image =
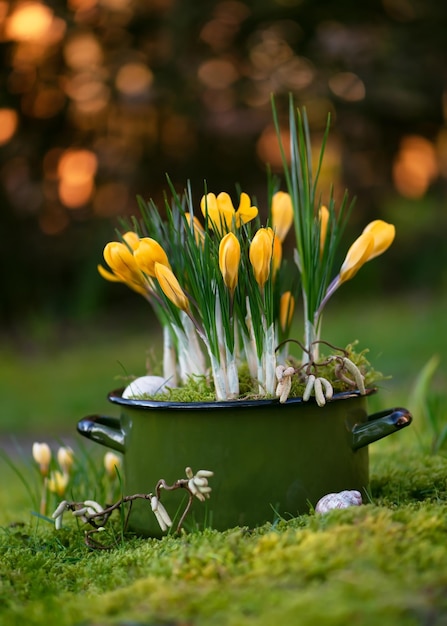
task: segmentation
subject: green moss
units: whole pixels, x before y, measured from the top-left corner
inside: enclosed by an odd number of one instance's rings
[[[330,382],[333,387],[335,393],[352,390],[353,386],[342,380],[336,376],[334,365],[333,361],[327,364],[324,364],[327,359],[330,355],[344,356],[348,358],[357,366],[364,377],[364,382],[366,387],[371,387],[386,378],[381,372],[375,370],[367,358],[368,350],[356,351],[357,341],[347,345],[344,351],[322,353],[318,361],[319,365],[311,371],[316,375],[325,378]],[[303,372],[301,376],[295,376],[293,379],[290,397],[302,397],[306,385]],[[291,364],[298,368],[300,363],[296,363],[292,359]],[[353,377],[348,372],[348,377]]]
[[[204,376],[191,376],[186,384],[180,387],[169,389],[165,392],[152,395],[148,395],[138,396],[144,399],[150,399],[158,401],[183,402],[200,402],[212,401],[216,400],[213,381]]]
[[[211,402],[216,400],[213,381],[211,377],[203,376],[191,376],[185,384],[177,388],[169,389],[165,392],[151,395],[136,396],[140,399],[149,399],[159,401],[182,402]],[[348,357],[360,370],[364,377],[366,387],[370,386],[386,378],[373,368],[366,357],[368,350],[357,352],[355,348],[356,343],[348,345],[344,350],[335,354]],[[259,391],[258,382],[251,377],[247,364],[243,364],[239,370],[240,392],[239,399],[259,399]],[[330,381],[336,393],[353,389],[353,386],[337,377],[334,370],[334,361],[329,364],[318,365],[313,371],[316,375],[321,376]],[[289,397],[302,397],[305,387],[304,373],[302,369],[293,379],[291,391]],[[292,358],[288,363],[298,370],[301,364]],[[318,363],[324,363],[328,355],[322,355]]]
[[[416,446],[397,438],[371,455],[371,502],[365,506],[333,511],[326,515],[306,515],[253,529],[235,528],[222,533],[210,530],[156,540],[128,537],[110,552],[90,551],[83,542],[83,528],[71,521],[57,534],[49,524],[34,518],[29,521],[23,508],[16,511],[17,524],[0,528],[0,622],[10,625],[48,626],[128,624],[193,624],[197,626],[269,626],[273,623],[288,624],[338,626],[354,623],[370,626],[414,626],[428,623],[441,626],[447,619],[447,545],[445,539],[447,532],[447,459],[442,456],[425,456]],[[112,526],[119,539],[119,523],[116,519]]]

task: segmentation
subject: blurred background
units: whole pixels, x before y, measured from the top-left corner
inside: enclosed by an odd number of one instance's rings
[[[431,355],[447,348],[444,329],[447,274],[446,230],[447,162],[447,6],[437,0],[367,0],[363,2],[318,0],[69,0],[0,2],[0,220],[1,314],[0,390],[3,398],[0,431],[48,423],[66,426],[86,410],[98,409],[105,393],[115,385],[114,375],[143,372],[146,347],[157,341],[150,339],[150,314],[144,301],[124,287],[104,282],[96,272],[105,243],[114,237],[120,218],[137,212],[136,195],[162,202],[167,172],[180,192],[189,180],[198,205],[206,179],[209,190],[234,192],[236,183],[257,200],[262,214],[266,214],[266,165],[277,171],[280,163],[272,124],[270,94],[276,94],[280,115],[287,113],[287,94],[293,93],[298,105],[307,107],[314,139],[318,145],[329,111],[333,120],[322,182],[333,183],[338,194],[347,188],[357,199],[342,255],[370,219],[381,218],[396,224],[398,238],[384,257],[367,266],[334,302],[328,328],[339,345],[353,339],[353,329],[372,350],[372,359],[386,351],[382,367],[406,387]]]

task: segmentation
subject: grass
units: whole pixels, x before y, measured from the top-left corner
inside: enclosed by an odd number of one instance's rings
[[[411,427],[371,446],[371,477],[370,500],[366,505],[319,516],[311,514],[267,524],[257,529],[235,528],[223,533],[210,530],[156,540],[128,537],[110,552],[90,551],[83,542],[83,529],[70,520],[58,534],[46,521],[31,515],[36,506],[11,466],[1,459],[0,560],[0,624],[35,626],[175,625],[180,626],[269,626],[273,623],[332,626],[351,624],[391,626],[444,626],[447,622],[447,508],[447,458],[444,445],[432,445],[447,422],[447,401],[442,389],[446,381],[441,367],[447,339],[443,332],[445,304],[409,299],[387,304],[363,303],[347,321],[346,310],[336,309],[325,327],[336,343],[345,344],[358,332],[376,367],[394,375],[374,401],[383,405],[413,403],[418,412]],[[110,410],[103,396],[119,382],[113,378],[122,373],[121,361],[128,372],[137,373],[147,341],[144,333],[114,335],[103,330],[93,338],[40,348],[31,355],[4,346],[0,360],[4,433],[35,434],[43,441],[47,436],[74,431],[74,424],[85,412]],[[89,463],[100,464],[103,450],[78,448],[82,443],[75,439],[76,455],[84,455],[85,474],[82,489],[96,488]],[[36,494],[36,477],[26,448],[23,456],[14,456],[13,465]],[[422,384],[418,375],[434,353],[441,354],[441,366]],[[437,407],[436,424],[424,413],[423,406]],[[20,374],[32,393],[25,395],[17,378]],[[119,537],[119,519],[113,525]],[[411,396],[413,389],[419,389],[419,397]]]
[[[79,326],[67,333],[64,327],[48,327],[36,337],[28,336],[27,344],[5,341],[0,349],[0,390],[3,408],[0,431],[3,435],[10,433],[36,433],[41,432],[58,435],[72,431],[77,420],[89,413],[111,410],[105,397],[110,390],[124,386],[128,377],[143,374],[147,356],[158,343],[150,336],[151,320],[139,319],[136,331],[122,325],[105,326],[101,321],[85,327]]]

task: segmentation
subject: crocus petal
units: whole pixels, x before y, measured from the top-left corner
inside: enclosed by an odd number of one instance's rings
[[[225,192],[220,192],[217,197],[213,193],[209,193],[201,199],[201,205],[202,213],[209,218],[212,227],[218,234],[222,235],[230,231],[235,227],[239,227],[255,218],[258,214],[258,209],[251,205],[250,197],[246,193],[242,193],[240,199],[240,203],[237,211],[235,211],[233,203],[229,194]]]
[[[354,242],[349,249],[340,271],[339,278],[339,282],[340,284],[352,278],[362,266],[362,265],[368,261],[374,248],[374,236],[370,233],[362,233]]]
[[[255,278],[260,288],[263,288],[270,274],[270,268],[273,252],[272,234],[265,228],[260,228],[256,233],[250,245],[249,254],[250,261],[253,268]]]
[[[201,207],[202,213],[204,217],[214,214],[217,215],[218,210],[217,205],[217,199],[215,193],[208,193],[206,196],[204,195],[201,200]]]
[[[123,235],[123,239],[128,246],[133,250],[135,250],[139,245],[140,239],[137,233],[136,233],[132,231],[129,231],[124,234]]]
[[[283,242],[293,222],[293,207],[291,198],[289,194],[282,191],[277,191],[272,198],[271,214],[272,222],[272,226],[277,238],[282,242]]]
[[[247,223],[252,220],[258,215],[258,211],[257,207],[251,205],[250,197],[246,193],[242,192],[240,197],[240,201],[238,209],[235,216],[236,220],[236,226],[239,227],[243,224]]]
[[[109,242],[104,249],[104,258],[112,271],[116,279],[112,279],[108,271],[98,265],[98,270],[101,275],[108,280],[114,280],[114,282],[122,282],[142,295],[146,295],[148,290],[148,286],[144,276],[137,266],[132,253],[129,249],[126,244],[119,242]]]
[[[392,243],[395,237],[395,226],[382,220],[374,220],[367,225],[363,231],[363,233],[369,233],[373,235],[374,239],[374,247],[367,260],[370,260],[386,251]]]
[[[238,278],[238,272],[241,254],[240,244],[236,236],[230,232],[222,238],[219,247],[219,267],[223,277],[226,286],[232,294],[237,286]]]
[[[288,292],[283,293],[280,299],[279,314],[280,329],[285,333],[291,323],[293,317],[295,305],[295,300],[291,292],[287,291]]]
[[[111,272],[110,272],[105,268],[102,265],[98,264],[97,267],[99,274],[105,279],[111,282],[123,282],[123,280]]]
[[[205,217],[207,215],[213,229],[219,234],[223,234],[231,230],[235,216],[235,212],[233,204],[229,195],[225,192],[221,192],[217,197],[212,192],[203,197],[201,203],[201,208]]]
[[[327,233],[329,217],[329,211],[325,205],[321,206],[319,211],[320,229],[320,258],[323,256]]]
[[[62,446],[58,450],[57,455],[57,459],[62,472],[66,474],[70,474],[73,465],[74,459],[74,452],[70,447]]]
[[[113,241],[106,244],[103,254],[104,258],[111,269],[116,275],[127,280],[128,279],[132,279],[134,274],[139,273],[132,254],[126,244]]]
[[[163,264],[156,262],[154,267],[155,275],[164,294],[173,304],[182,310],[187,311],[189,307],[188,300],[177,279],[171,270]]]
[[[140,239],[138,247],[134,251],[133,255],[138,268],[149,276],[151,277],[155,277],[154,267],[155,263],[159,263],[169,268],[170,266],[167,255],[161,245],[155,240],[146,236],[145,238]]]

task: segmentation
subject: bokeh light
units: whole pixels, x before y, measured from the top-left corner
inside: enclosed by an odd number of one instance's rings
[[[125,214],[129,203],[129,196],[127,187],[124,183],[111,182],[100,185],[97,189],[93,203],[93,208],[96,215],[102,217],[111,217]]]
[[[7,20],[5,32],[7,38],[18,41],[33,41],[37,42],[45,39],[49,35],[54,16],[53,11],[47,6],[38,2],[23,2],[16,7],[11,15]]]
[[[237,80],[239,74],[233,63],[224,59],[213,59],[204,62],[198,69],[198,76],[201,82],[213,89],[225,89]]]
[[[262,163],[268,164],[274,172],[279,172],[282,168],[282,157],[280,148],[278,142],[275,128],[270,125],[264,129],[259,138],[256,147],[258,157]],[[284,150],[285,157],[289,162],[290,158],[290,133],[286,130],[282,130],[281,135],[281,140]]]
[[[350,102],[354,102],[364,100],[366,92],[364,83],[359,77],[359,76],[352,72],[340,72],[333,75],[329,80],[329,86],[332,92],[337,96],[342,99]]]
[[[445,82],[445,52],[441,35],[440,4],[433,0],[417,4],[409,0],[385,0],[373,6],[330,5],[292,0],[252,3],[247,0],[214,0],[192,3],[187,12],[181,0],[70,0],[58,3],[47,0],[0,0],[1,77],[0,108],[0,178],[3,204],[0,226],[21,228],[23,238],[36,243],[28,258],[40,258],[41,268],[52,258],[51,245],[56,246],[61,272],[74,272],[69,252],[81,228],[102,241],[107,230],[113,236],[117,218],[136,212],[136,196],[163,198],[168,173],[180,192],[188,179],[201,194],[204,180],[232,192],[235,182],[260,198],[267,162],[276,174],[281,172],[281,160],[271,116],[271,97],[274,93],[280,119],[286,129],[289,93],[306,109],[317,149],[330,112],[331,131],[321,178],[321,190],[332,182],[358,196],[358,212],[373,217],[385,206],[384,199],[400,194],[401,199],[431,200],[437,195],[444,198],[447,182],[447,88]],[[83,254],[95,255],[91,240]],[[288,150],[287,133],[284,129],[284,147]]]
[[[153,81],[153,75],[149,68],[142,63],[127,63],[120,68],[117,74],[115,82],[117,89],[123,94],[127,96],[138,96],[148,92]]]
[[[14,109],[2,108],[0,110],[0,145],[4,144],[9,142],[14,135],[17,129],[18,125],[18,117],[17,113]]]
[[[410,135],[403,138],[401,142],[399,151],[393,165],[393,178],[395,186],[399,193],[404,196],[410,198],[420,198],[426,193],[429,186],[436,178],[439,173],[439,169],[437,161],[435,147],[432,142],[421,136]]]
[[[70,209],[77,209],[87,204],[92,196],[94,188],[94,179],[98,165],[96,155],[92,152],[88,150],[83,150],[69,149],[62,154],[59,160],[58,167],[59,185],[58,190],[60,202]]]

